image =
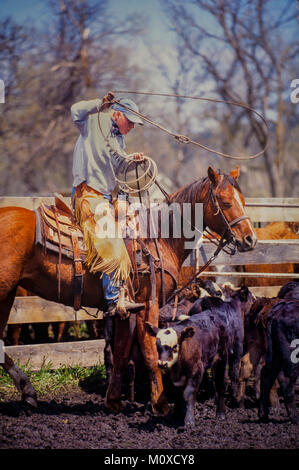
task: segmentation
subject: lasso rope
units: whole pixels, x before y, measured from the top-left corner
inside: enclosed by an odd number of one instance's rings
[[[119,100],[112,99],[110,104],[116,103],[122,106],[122,107],[163,131],[172,136],[180,142],[187,144],[191,143],[192,144],[223,157],[238,160],[248,160],[256,158],[263,154],[267,149],[269,141],[269,126],[265,118],[258,111],[243,103],[238,102],[221,100],[217,99],[175,94],[144,92],[124,90],[116,90],[111,93],[136,94],[154,96],[158,96],[182,98],[207,101],[217,103],[223,103],[240,107],[257,115],[264,123],[266,127],[266,142],[262,150],[255,154],[247,156],[243,155],[236,156],[218,151],[193,140],[187,136],[170,131],[163,126],[150,119],[138,112],[134,111],[130,108],[119,102]]]

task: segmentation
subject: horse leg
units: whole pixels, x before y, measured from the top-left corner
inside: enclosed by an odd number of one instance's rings
[[[29,379],[21,369],[15,365],[12,359],[11,359],[6,352],[4,355],[4,361],[1,365],[4,369],[11,377],[16,387],[22,394],[22,399],[26,402],[35,407],[37,407],[37,400],[36,393]],[[14,288],[8,295],[5,300],[0,301],[0,339],[2,339],[4,330],[8,319],[11,308],[13,304],[16,292],[16,288]]]
[[[106,374],[108,383],[110,382],[110,379],[113,367],[113,325],[114,321],[113,317],[109,316],[108,316],[104,318],[104,337],[105,341],[104,354],[104,362],[106,370]]]
[[[132,334],[130,326],[130,320],[129,318],[122,320],[116,314],[115,319],[115,329],[113,355],[113,368],[108,387],[105,400],[106,406],[116,412],[120,411],[122,407],[121,396],[121,392],[123,377],[128,365],[131,350]]]
[[[69,326],[69,322],[60,322],[58,323],[54,323],[52,326],[54,333],[54,337],[56,338],[56,342],[62,342],[65,337]]]
[[[149,335],[145,329],[145,320],[158,327],[159,309],[157,302],[156,305],[147,305],[146,309],[138,312],[136,318],[138,339],[145,362],[145,364],[149,372],[151,388],[151,399],[152,409],[155,414],[167,415],[169,411],[169,407],[163,388],[161,369],[158,368],[158,356],[155,338]]]
[[[97,329],[97,321],[95,320],[88,320],[84,323],[86,323],[87,330],[89,335],[89,339],[90,339],[94,340],[99,338],[99,335]]]
[[[22,400],[27,403],[34,407],[37,407],[37,398],[36,393],[29,379],[23,371],[18,367],[14,363],[10,356],[5,352],[4,359],[4,364],[1,364],[4,369],[11,377],[16,387],[22,394]]]
[[[136,371],[135,364],[133,360],[132,359],[129,361],[128,368],[128,373],[129,391],[128,389],[129,397],[129,401],[133,403],[134,402],[135,394],[135,387]]]
[[[22,325],[20,324],[9,324],[7,330],[6,340],[9,346],[10,345],[19,345],[19,342],[21,334]]]

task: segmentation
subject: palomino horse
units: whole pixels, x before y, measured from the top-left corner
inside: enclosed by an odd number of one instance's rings
[[[73,261],[64,258],[60,272],[61,276],[60,297],[58,301],[57,283],[58,273],[58,256],[49,252],[45,253],[39,246],[35,245],[35,229],[36,223],[35,212],[22,208],[8,207],[0,209],[0,338],[1,339],[13,304],[17,287],[20,286],[45,299],[73,306]],[[243,211],[244,199],[237,182],[239,167],[228,175],[219,174],[209,166],[208,176],[181,189],[170,196],[170,202],[187,203],[203,203],[204,211],[203,224],[221,236],[225,234],[226,238],[234,242],[240,252],[252,250],[257,242],[251,223]],[[154,412],[165,414],[168,412],[168,405],[163,392],[161,372],[157,366],[157,353],[154,340],[146,333],[144,325],[146,320],[158,327],[158,301],[153,305],[150,300],[152,284],[148,275],[140,276],[140,287],[135,301],[145,303],[145,308],[138,313],[136,321],[138,340],[150,375],[152,408]],[[128,361],[130,337],[129,319],[123,320],[115,316],[115,327],[114,364],[106,398],[107,406],[117,411],[121,408],[121,389],[122,377]],[[160,250],[165,270],[165,280],[164,284],[166,296],[171,294],[175,287],[174,277],[178,277],[179,269],[190,251],[184,247],[185,236],[181,238],[164,238],[159,240]],[[27,376],[15,365],[10,357],[5,352],[5,361],[2,365],[12,378],[16,387],[22,394],[23,400],[32,405],[37,406],[36,393]],[[99,307],[103,301],[103,292],[99,276],[92,274],[84,267],[84,287],[82,297],[82,305],[89,307]],[[162,302],[161,274],[157,273],[156,284],[157,299]],[[146,247],[154,254],[155,247],[154,240],[143,240]]]

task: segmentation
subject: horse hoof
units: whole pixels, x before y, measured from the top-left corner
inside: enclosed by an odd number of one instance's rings
[[[226,418],[225,413],[223,412],[217,412],[216,414],[216,418],[220,420],[225,420]]]
[[[152,411],[154,415],[159,416],[166,416],[169,414],[170,410],[170,408],[167,402],[166,403],[160,404],[152,404]]]
[[[29,396],[23,396],[22,398],[23,402],[24,402],[34,408],[37,408],[38,406],[37,399],[35,397]]]
[[[259,419],[261,423],[268,423],[269,421],[269,419],[268,415],[264,414],[259,414]]]
[[[298,424],[298,417],[296,416],[291,416],[290,419],[291,423],[294,424]]]
[[[191,421],[189,420],[185,422],[184,425],[184,427],[187,431],[187,429],[190,430],[194,430],[195,428],[195,421]]]
[[[119,413],[123,408],[123,404],[120,400],[116,400],[106,399],[105,402],[106,407],[109,409],[110,409],[116,413]]]

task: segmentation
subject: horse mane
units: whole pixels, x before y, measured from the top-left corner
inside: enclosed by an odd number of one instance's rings
[[[196,201],[197,197],[201,192],[209,180],[208,175],[196,181],[192,182],[181,188],[169,196],[169,202],[171,203],[175,202],[180,203]],[[224,177],[220,185],[220,189],[224,189],[230,184],[235,188],[241,193],[240,187],[236,179],[229,174],[221,173],[218,169],[218,174]]]
[[[205,177],[200,179],[200,180],[192,182],[179,189],[170,195],[169,194],[169,199],[170,203],[176,202],[182,204],[180,203],[188,202],[196,200],[196,196],[202,191],[209,178],[207,176]]]

